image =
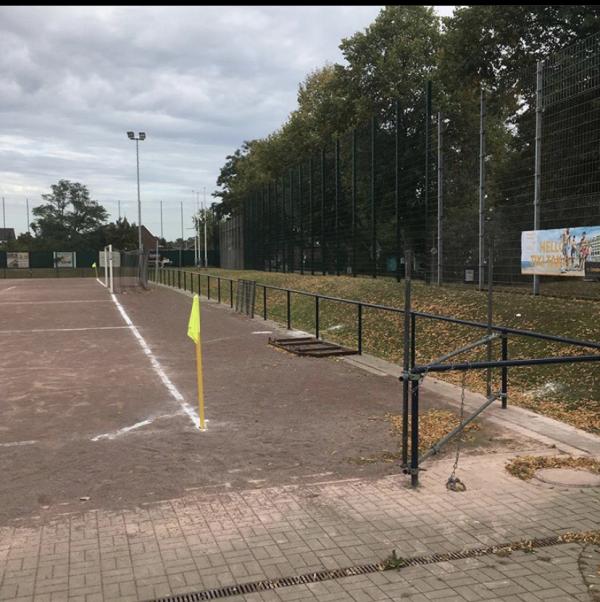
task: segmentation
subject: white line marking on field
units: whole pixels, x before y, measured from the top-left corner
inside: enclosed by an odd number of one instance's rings
[[[114,294],[110,295],[125,322],[138,341],[144,352],[149,359],[155,372],[159,377],[173,398],[179,403],[181,408],[191,419],[195,427],[200,430],[199,417],[192,407],[186,402],[184,397],[178,390],[174,384],[169,378],[156,358],[148,345],[119,302]]]
[[[104,287],[107,288],[107,285],[98,278],[96,278],[96,281]]]
[[[145,420],[144,420],[127,427],[124,427],[116,431],[109,433],[105,433],[94,437],[90,440],[94,442],[99,440],[104,439],[112,440],[119,436],[142,427],[151,424],[156,418],[150,418]]]
[[[49,304],[88,303],[106,303],[110,301],[103,299],[97,300],[74,300],[52,301],[13,301],[1,302],[0,305],[30,305],[45,304]]]
[[[16,288],[16,284],[15,286],[11,286],[4,289],[0,290],[0,293],[5,292],[9,290],[14,289]]]
[[[38,441],[36,440],[27,440],[25,441],[21,441],[5,443],[0,443],[0,447],[10,447],[19,446],[32,445],[38,443]]]
[[[37,333],[60,332],[90,331],[103,330],[108,330],[123,329],[127,330],[130,328],[127,326],[105,326],[103,327],[88,327],[72,328],[42,329],[20,330],[8,330],[0,331],[0,335],[5,334],[22,334]]]
[[[264,331],[254,331],[250,334],[256,335],[263,334],[272,334],[272,331],[268,330]]]

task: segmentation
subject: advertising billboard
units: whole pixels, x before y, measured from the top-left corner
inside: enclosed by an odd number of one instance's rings
[[[29,268],[29,252],[7,252],[6,255],[8,268]]]
[[[521,233],[521,273],[535,275],[578,277],[585,277],[595,271],[595,267],[600,261],[600,226],[581,227],[531,231],[525,231]]]
[[[112,257],[113,259],[113,268],[117,268],[121,266],[120,261],[121,255],[119,251],[113,251]],[[102,249],[99,253],[99,267],[104,268],[105,266],[105,253]],[[109,260],[108,253],[107,251],[106,255],[106,259]]]
[[[75,252],[66,252],[54,251],[54,263],[57,268],[72,268],[76,267]]]

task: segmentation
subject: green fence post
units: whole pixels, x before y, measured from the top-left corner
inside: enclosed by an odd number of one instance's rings
[[[324,234],[324,209],[325,205],[324,201],[325,197],[325,150],[323,147],[321,150],[321,218],[320,230],[321,238],[320,242],[321,244],[321,252],[322,274],[325,275],[326,271],[326,265],[327,259],[326,246]]]
[[[371,243],[372,265],[372,277],[376,278],[377,274],[376,223],[375,194],[375,160],[376,154],[375,150],[376,138],[375,132],[376,126],[376,119],[374,115],[371,119],[371,153],[370,188],[371,220]]]
[[[335,144],[335,183],[334,181],[335,189],[335,195],[334,200],[335,204],[334,211],[334,227],[335,249],[335,265],[336,275],[340,276],[339,257],[339,204],[340,182],[340,168],[339,163],[340,159],[339,155],[340,149],[339,137],[336,137]]]
[[[351,154],[352,162],[352,186],[351,209],[351,225],[352,247],[352,276],[356,277],[356,249],[357,245],[356,236],[356,203],[357,181],[356,158],[357,135],[355,127],[352,131],[352,150]]]

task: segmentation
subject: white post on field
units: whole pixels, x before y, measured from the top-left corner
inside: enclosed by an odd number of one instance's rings
[[[109,247],[109,288],[111,293],[114,293],[114,289],[113,270],[113,251],[112,244],[110,244]]]
[[[103,252],[104,254],[104,286],[108,288],[108,270],[109,272],[108,263],[108,254],[107,247],[105,247]]]

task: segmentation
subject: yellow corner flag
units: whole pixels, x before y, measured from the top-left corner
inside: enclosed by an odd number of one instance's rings
[[[187,335],[195,342],[196,352],[197,378],[198,391],[199,413],[200,426],[201,430],[205,430],[204,405],[203,376],[202,360],[201,337],[200,304],[197,293],[193,298],[193,302],[188,324]]]
[[[200,311],[199,298],[196,293],[193,298],[193,302],[188,324],[188,329],[187,334],[197,345],[200,341]]]

